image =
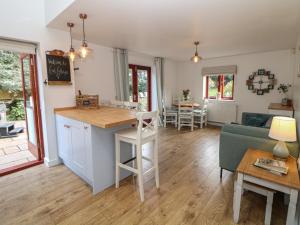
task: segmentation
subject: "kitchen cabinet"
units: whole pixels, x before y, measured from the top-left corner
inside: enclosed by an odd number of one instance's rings
[[[90,138],[91,138],[90,131],[90,125],[85,123],[67,118],[57,115],[56,118],[57,133],[58,145],[58,152],[59,156],[65,165],[82,178],[87,182],[91,184],[92,176],[91,170],[92,164],[91,160],[92,156],[92,152]]]

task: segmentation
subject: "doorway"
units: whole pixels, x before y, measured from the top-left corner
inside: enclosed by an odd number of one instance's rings
[[[141,109],[141,110],[146,111],[151,111],[151,106],[152,102],[151,95],[151,67],[143,66],[139,65],[129,64],[129,83],[130,97],[130,101],[140,103]]]
[[[0,50],[0,74],[1,78],[0,83],[0,165],[0,176],[39,164],[43,162],[44,153],[43,149],[42,128],[39,99],[36,54],[26,54],[5,50]]]

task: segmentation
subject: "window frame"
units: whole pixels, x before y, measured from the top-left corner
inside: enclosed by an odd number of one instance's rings
[[[221,100],[234,100],[234,92],[235,78],[235,74],[231,73],[233,74],[218,74],[206,75],[205,77],[206,87],[206,91],[205,98],[208,99],[217,99],[217,96],[209,96],[209,77],[212,76],[218,76],[218,94],[220,91],[221,95]],[[227,75],[231,75],[233,76],[232,83],[233,81],[232,90],[232,96],[230,97],[224,97],[224,92],[223,94],[224,88],[224,76],[226,76]]]

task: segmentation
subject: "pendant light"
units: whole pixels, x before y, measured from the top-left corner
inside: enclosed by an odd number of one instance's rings
[[[199,41],[195,41],[194,44],[196,47],[195,55],[191,58],[191,62],[192,61],[195,63],[199,62],[202,58],[202,57],[198,55],[198,49]]]
[[[89,50],[88,46],[85,33],[85,21],[87,18],[87,14],[82,13],[80,14],[79,15],[80,19],[82,20],[83,36],[82,42],[81,46],[79,50],[79,55],[80,53],[81,58],[86,58],[86,57],[90,51],[90,48]]]
[[[73,47],[72,32],[72,28],[74,27],[74,23],[68,22],[67,25],[69,27],[70,39],[70,45],[71,43],[69,51],[67,54],[67,55],[73,63],[74,59],[75,61],[76,54],[75,49]]]

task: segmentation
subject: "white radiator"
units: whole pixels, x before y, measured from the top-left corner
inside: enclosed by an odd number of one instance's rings
[[[208,121],[211,122],[224,123],[237,122],[237,106],[236,102],[230,101],[223,101],[211,100],[208,105]]]

